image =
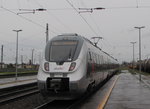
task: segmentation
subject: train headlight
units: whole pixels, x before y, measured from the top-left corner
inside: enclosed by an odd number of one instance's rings
[[[73,71],[76,65],[75,61],[74,63],[73,61],[70,66],[69,71]]]
[[[46,62],[45,61],[44,66],[45,71],[49,71],[49,64],[50,63]]]

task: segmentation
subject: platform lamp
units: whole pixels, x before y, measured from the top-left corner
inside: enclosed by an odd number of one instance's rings
[[[134,70],[134,44],[137,42],[131,42],[129,43],[133,44],[133,60],[132,67]]]
[[[18,72],[18,32],[21,32],[23,30],[14,30],[12,31],[17,32],[16,45],[16,69],[15,80],[17,80]]]
[[[133,28],[139,29],[139,70],[141,74],[141,30],[141,29],[146,27],[144,26],[140,26],[142,27],[135,27]],[[140,73],[139,75],[139,79],[141,82],[141,75]]]

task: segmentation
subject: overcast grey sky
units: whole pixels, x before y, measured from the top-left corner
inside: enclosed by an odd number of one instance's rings
[[[35,62],[38,62],[40,53],[43,49],[45,45],[45,31],[46,23],[50,24],[49,25],[49,37],[51,38],[59,34],[66,33],[77,33],[84,36],[89,39],[92,37],[98,36],[103,37],[103,40],[100,40],[98,45],[105,51],[117,58],[120,62],[124,61],[128,61],[128,62],[132,61],[132,46],[129,42],[135,41],[137,42],[135,45],[135,59],[137,60],[138,56],[138,30],[134,29],[135,26],[144,26],[147,28],[142,29],[142,60],[150,56],[150,42],[149,44],[150,38],[150,0],[0,0],[0,47],[3,43],[4,47],[4,62],[10,62],[14,63],[15,61],[16,32],[11,30],[18,29],[22,29],[23,31],[19,33],[19,54],[24,56],[24,62],[27,62],[31,57],[31,50],[35,49],[34,53],[35,57]],[[91,8],[102,7],[107,8],[104,10],[94,10],[93,13],[85,12],[87,13],[80,13],[80,16],[71,6],[67,1],[68,1],[75,7],[77,11],[81,11],[77,8]],[[47,9],[47,11],[39,12],[35,12],[35,14],[30,13],[26,14],[21,14],[17,15],[17,13],[24,12],[26,11],[19,11],[19,9],[37,9],[42,8]],[[19,57],[19,64],[20,62],[20,56]]]

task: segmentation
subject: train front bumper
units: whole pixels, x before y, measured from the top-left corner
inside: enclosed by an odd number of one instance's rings
[[[38,81],[38,86],[40,91],[43,96],[52,98],[57,99],[74,99],[79,97],[84,94],[85,90],[79,87],[79,81],[70,82],[69,79],[70,78],[47,78],[47,79],[46,83],[45,81]]]

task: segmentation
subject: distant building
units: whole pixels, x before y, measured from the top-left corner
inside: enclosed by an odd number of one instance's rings
[[[8,65],[3,63],[0,63],[0,69],[7,68],[8,68]]]
[[[39,64],[35,64],[31,65],[32,64],[28,64],[22,63],[24,64],[18,64],[18,69],[33,69],[38,70],[39,66]],[[11,67],[11,69],[16,67],[16,64],[11,64],[13,63],[8,64],[0,63],[0,69],[10,69]]]

